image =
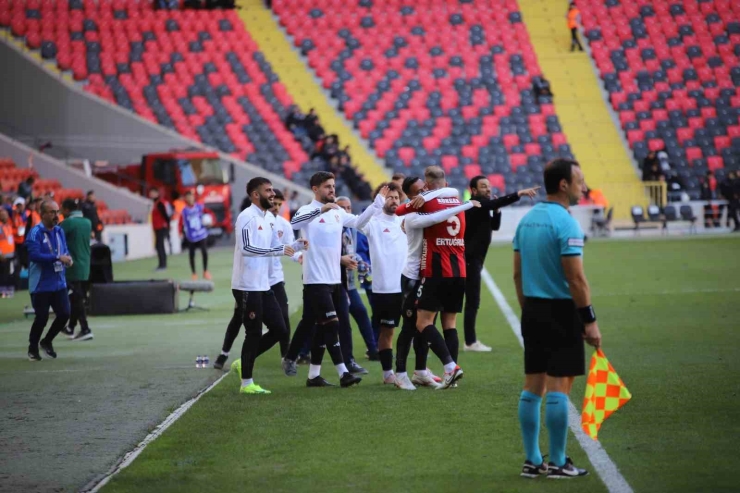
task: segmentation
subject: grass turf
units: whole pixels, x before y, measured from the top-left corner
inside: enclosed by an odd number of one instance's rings
[[[107,471],[116,460],[135,445],[180,404],[219,377],[219,371],[195,369],[196,354],[209,354],[212,362],[218,352],[234,304],[230,289],[233,249],[211,250],[210,264],[217,290],[212,293],[197,293],[196,304],[212,309],[207,312],[196,311],[169,315],[93,317],[89,321],[95,337],[93,341],[73,342],[60,335],[53,343],[59,356],[55,361],[46,357],[39,363],[27,362],[28,335],[32,320],[22,318],[23,306],[31,303],[27,292],[18,292],[14,298],[0,300],[0,441],[0,491],[76,491],[98,475]],[[169,269],[165,272],[151,272],[157,260],[149,259],[113,265],[116,280],[167,278],[181,280],[190,278],[187,254],[169,258]],[[286,270],[293,279],[299,279],[299,265],[286,261]],[[180,308],[187,306],[187,294],[180,294]],[[299,300],[299,287],[288,295]]]
[[[203,398],[103,490],[109,492],[234,490],[247,488],[253,491],[431,491],[576,491],[605,491],[604,485],[595,475],[574,481],[542,483],[518,478],[522,455],[516,411],[522,380],[521,349],[487,290],[483,288],[478,337],[495,348],[492,354],[461,353],[460,362],[467,374],[458,389],[441,392],[426,391],[404,392],[382,384],[379,365],[367,364],[371,372],[357,388],[305,389],[306,368],[301,368],[296,379],[281,375],[276,349],[257,360],[255,380],[274,394],[267,396],[239,396],[239,379],[233,374]],[[634,396],[633,401],[606,422],[599,439],[635,491],[736,491],[731,465],[738,430],[738,391],[740,333],[737,329],[740,268],[737,257],[740,240],[735,237],[670,241],[591,242],[586,249],[585,263],[604,339],[604,350]],[[491,248],[487,266],[512,306],[516,306],[511,274],[511,248],[504,246]],[[577,464],[593,469],[571,435],[568,449]],[[580,410],[584,384],[581,378],[574,387],[572,400]],[[324,376],[336,383],[334,368],[325,364]],[[355,337],[355,355],[362,354],[360,338]],[[547,452],[547,434],[540,435],[543,452]]]

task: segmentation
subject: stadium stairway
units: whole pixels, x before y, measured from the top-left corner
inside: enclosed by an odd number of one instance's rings
[[[265,6],[264,0],[240,0],[236,3],[241,7],[239,16],[278,76],[300,109],[304,112],[314,108],[327,134],[337,134],[342,147],[349,144],[352,161],[373,187],[389,178],[387,172],[379,163],[376,157],[345,122],[337,110],[331,105],[329,100],[290,44],[289,40],[273,17],[271,10]]]
[[[535,51],[544,74],[550,82],[557,114],[576,158],[582,166],[588,185],[592,188],[602,190],[614,209],[614,217],[618,219],[628,219],[631,205],[646,203],[645,193],[629,154],[610,115],[597,78],[587,54],[578,52],[570,53],[570,34],[566,26],[567,2],[553,2],[549,0],[518,0],[519,5]]]

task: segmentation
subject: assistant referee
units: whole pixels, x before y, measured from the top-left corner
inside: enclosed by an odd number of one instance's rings
[[[575,467],[565,453],[568,428],[568,398],[574,378],[585,373],[585,357],[583,340],[597,348],[601,343],[601,336],[591,304],[589,287],[584,273],[582,261],[584,234],[578,222],[569,214],[568,207],[579,200],[585,190],[584,176],[577,162],[564,159],[557,159],[546,165],[544,178],[547,200],[538,204],[524,216],[517,228],[514,240],[514,276],[519,304],[522,309],[521,328],[524,346],[525,386],[520,398],[518,413],[526,456],[521,476],[532,478],[544,473],[551,479],[585,476],[588,471]],[[545,465],[539,447],[540,409],[543,395],[547,389],[545,420],[549,435],[550,461]]]

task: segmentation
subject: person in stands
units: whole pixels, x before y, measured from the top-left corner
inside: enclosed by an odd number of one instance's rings
[[[31,198],[33,194],[33,186],[35,182],[35,177],[30,175],[27,179],[20,183],[18,187],[17,192],[18,197],[23,198],[25,201]]]
[[[571,46],[570,51],[573,52],[576,46],[579,48],[579,51],[584,51],[579,39],[578,34],[578,29],[580,22],[580,12],[577,7],[575,2],[570,2],[569,9],[567,15],[567,23],[571,33]]]

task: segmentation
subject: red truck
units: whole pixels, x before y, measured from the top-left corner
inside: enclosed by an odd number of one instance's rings
[[[209,228],[209,234],[212,238],[231,233],[233,228],[232,207],[232,197],[230,183],[230,173],[226,171],[217,153],[185,150],[143,155],[141,164],[136,164],[114,168],[102,168],[95,171],[95,176],[115,185],[125,187],[136,193],[147,196],[149,190],[156,187],[167,200],[171,200],[175,191],[181,196],[188,190],[193,190],[196,202],[203,203],[212,214],[213,220]]]

